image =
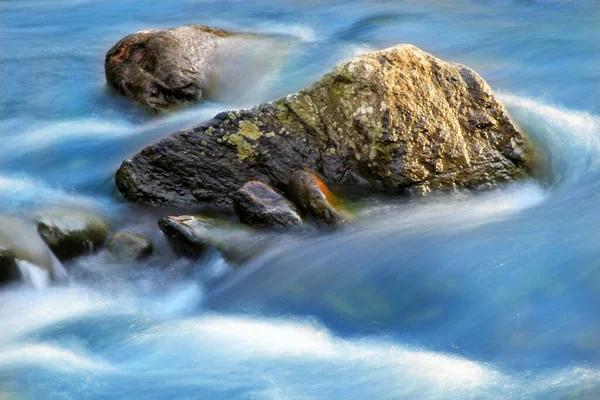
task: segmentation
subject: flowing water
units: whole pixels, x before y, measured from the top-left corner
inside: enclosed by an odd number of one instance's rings
[[[221,1],[207,0],[9,0],[0,2],[0,213],[24,218],[47,207],[86,207],[109,217],[114,228],[145,233],[156,242],[157,257],[125,267],[112,265],[99,253],[68,264],[69,282],[44,288],[47,276],[25,261],[20,266],[30,282],[0,289],[0,399],[196,399],[200,398],[339,399],[600,399],[600,52],[600,2],[591,0],[352,0],[340,1],[294,0]],[[440,57],[472,66],[491,84],[523,131],[536,143],[543,167],[537,178],[484,193],[437,196],[422,200],[388,199],[364,206],[356,224],[339,231],[282,243],[235,272],[215,253],[193,263],[172,255],[155,222],[168,212],[124,204],[116,192],[112,178],[121,161],[155,140],[225,110],[259,104],[302,89],[338,63],[365,51],[410,42]],[[214,101],[162,116],[150,116],[106,87],[103,72],[104,53],[122,36],[141,29],[172,27],[195,22],[236,31],[264,33],[274,39],[240,62],[222,69],[222,89]],[[12,238],[29,244],[29,237]]]

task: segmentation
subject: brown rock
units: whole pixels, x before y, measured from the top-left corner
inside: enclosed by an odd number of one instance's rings
[[[105,60],[105,74],[108,83],[119,91],[142,105],[156,110],[180,104],[197,101],[203,98],[203,91],[209,84],[209,80],[215,68],[214,62],[219,41],[229,36],[228,32],[222,30],[199,25],[191,25],[167,30],[148,30],[135,33],[122,39],[108,51]]]
[[[340,201],[321,180],[316,174],[308,171],[297,171],[290,177],[289,184],[289,193],[291,198],[298,207],[305,213],[328,225],[336,226],[340,224],[345,220],[343,212],[336,208],[339,207]]]

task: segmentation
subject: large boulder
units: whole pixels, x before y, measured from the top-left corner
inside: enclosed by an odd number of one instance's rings
[[[249,181],[233,194],[234,208],[241,221],[249,225],[260,227],[268,227],[283,228],[295,226],[302,224],[302,219],[293,203],[269,186],[259,181]]]
[[[339,225],[347,219],[346,213],[340,208],[340,201],[321,180],[317,175],[309,171],[297,171],[290,177],[288,190],[291,198],[303,213],[307,214],[328,225],[335,226]]]
[[[218,220],[201,216],[172,216],[163,218],[159,222],[159,226],[176,252],[191,258],[198,258],[211,249],[218,250],[226,260],[235,264],[244,262],[265,250],[272,236],[255,232],[247,228]]]
[[[227,32],[222,30],[199,25],[190,25],[168,30],[145,30],[130,35],[122,39],[109,50],[105,59],[105,73],[107,81],[110,85],[142,105],[155,109],[161,109],[202,99],[214,71],[219,42],[231,35]]]
[[[34,220],[37,224],[39,234],[58,258],[62,261],[66,261],[75,257],[91,253],[102,247],[110,232],[110,228],[107,222],[103,217],[87,211],[81,210],[52,210],[40,214],[34,217]]]
[[[197,126],[174,134],[147,147],[133,157],[124,161],[116,175],[116,184],[128,200],[150,204],[231,206],[231,194],[249,180],[259,180],[280,189],[287,189],[288,177],[297,170],[314,170],[328,183],[359,185],[378,190],[427,192],[433,189],[473,188],[490,186],[523,176],[528,172],[531,146],[515,126],[484,80],[476,73],[463,65],[445,62],[411,45],[400,45],[395,47],[362,55],[336,68],[310,87],[297,94],[247,110],[224,112]]]

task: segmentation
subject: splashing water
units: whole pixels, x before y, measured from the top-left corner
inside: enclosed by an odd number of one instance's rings
[[[20,273],[22,278],[24,282],[31,285],[37,289],[47,288],[50,283],[50,273],[36,265],[26,261],[22,260],[17,260],[16,262]]]

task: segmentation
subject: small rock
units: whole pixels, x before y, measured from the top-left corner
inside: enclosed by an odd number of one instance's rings
[[[250,181],[232,195],[235,210],[238,216],[243,223],[254,226],[285,227],[290,227],[302,224],[302,220],[295,206],[291,202],[268,185],[259,181]]]
[[[119,261],[131,261],[143,259],[151,255],[153,251],[153,245],[148,239],[141,235],[129,232],[118,232],[113,235],[106,245],[106,251],[109,253],[111,257]]]
[[[343,212],[337,209],[339,207],[340,201],[321,180],[316,174],[308,171],[296,171],[290,178],[289,185],[289,189],[290,196],[296,205],[305,213],[328,225],[335,226],[339,225],[346,219]]]
[[[57,280],[65,278],[67,274],[60,262],[40,237],[36,230],[36,226],[29,221],[22,220],[17,218],[0,216],[0,283],[4,283],[15,280],[20,280],[24,278],[21,269],[30,270],[36,267],[46,280],[53,279]]]
[[[215,249],[221,253],[225,259],[233,263],[242,263],[255,256],[266,248],[269,236],[257,233],[245,228],[214,219],[198,216],[170,216],[163,218],[159,221],[159,226],[166,236],[175,251],[188,257],[197,258],[201,256],[210,249]]]
[[[34,218],[40,235],[57,257],[62,261],[68,260],[98,250],[105,242],[110,232],[110,228],[107,222],[100,216],[84,211],[69,211],[59,210],[45,213],[39,215]]]

